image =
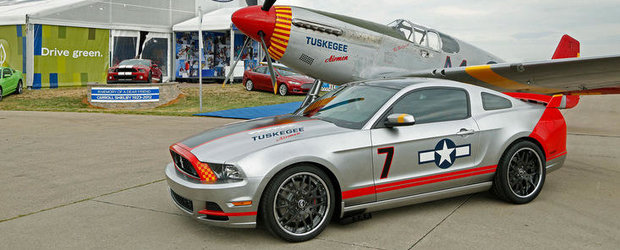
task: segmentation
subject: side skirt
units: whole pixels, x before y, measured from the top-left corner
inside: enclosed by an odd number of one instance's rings
[[[492,185],[492,182],[485,182],[447,189],[431,192],[409,196],[363,204],[346,207],[344,207],[342,214],[352,211],[361,210],[365,210],[365,212],[370,212],[404,206],[432,201],[480,192],[486,191],[490,189]]]

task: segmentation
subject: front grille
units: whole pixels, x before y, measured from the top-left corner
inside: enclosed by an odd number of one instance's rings
[[[219,205],[213,202],[206,201],[206,209],[212,211],[214,211],[223,212],[223,211]],[[226,221],[229,220],[228,216],[227,216],[208,215],[207,214],[207,219],[222,221]]]
[[[119,68],[115,71],[120,72],[136,72],[138,71],[133,68]]]
[[[174,201],[180,206],[189,212],[193,212],[193,203],[192,201],[181,196],[177,194],[173,191],[171,189],[171,195]]]
[[[177,168],[181,170],[187,174],[196,178],[200,178],[199,177],[195,169],[189,160],[188,160],[179,154],[174,151],[170,150],[174,163],[175,164]]]
[[[304,84],[300,87],[303,89],[310,89],[312,87],[313,83],[306,83],[308,84]]]

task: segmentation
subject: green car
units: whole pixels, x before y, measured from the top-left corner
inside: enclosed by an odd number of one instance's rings
[[[3,98],[3,96],[13,93],[20,94],[23,92],[23,76],[20,71],[5,67],[0,67],[0,102]]]

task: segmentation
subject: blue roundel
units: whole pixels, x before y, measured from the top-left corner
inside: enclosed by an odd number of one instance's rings
[[[452,166],[456,158],[456,145],[452,140],[448,139],[443,139],[436,144],[435,149],[435,164],[440,168],[444,169],[448,168]]]

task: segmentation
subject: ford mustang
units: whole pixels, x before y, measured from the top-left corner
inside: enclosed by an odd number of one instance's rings
[[[417,78],[402,78],[365,81],[344,85],[328,93],[293,114],[245,121],[206,131],[170,146],[172,161],[165,170],[172,200],[179,208],[199,221],[214,225],[230,227],[254,227],[259,223],[276,236],[289,241],[304,241],[316,236],[333,220],[368,214],[373,211],[489,190],[502,200],[518,204],[530,202],[540,193],[548,173],[561,167],[566,157],[566,124],[558,108],[572,108],[578,100],[565,97],[519,93],[501,93],[481,87],[445,80]]]
[[[5,67],[0,67],[0,101],[4,98],[2,97],[12,93],[21,94],[23,91],[23,76],[20,71]]]
[[[162,78],[162,72],[158,65],[147,59],[130,59],[121,61],[118,65],[109,68],[107,75],[107,83],[126,83],[137,82],[146,83],[161,82]]]

